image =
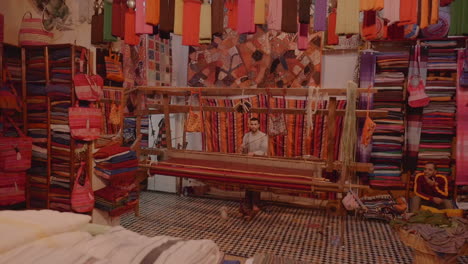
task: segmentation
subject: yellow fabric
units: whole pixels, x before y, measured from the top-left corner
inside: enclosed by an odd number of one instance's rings
[[[183,0],[175,0],[175,5],[174,24],[174,34],[178,35],[182,35],[183,27],[183,4],[184,6]]]
[[[359,34],[360,29],[359,24],[359,10],[360,6],[359,1],[361,0],[337,0],[337,9],[336,30],[336,34]]]
[[[200,39],[199,43],[202,44],[207,44],[211,43],[212,34],[211,33],[211,5],[207,3],[207,1],[205,0],[205,3],[201,4],[200,19],[200,26],[199,39]]]
[[[254,17],[254,23],[257,24],[264,24],[266,23],[265,0],[255,0]]]
[[[450,217],[458,216],[459,217],[463,217],[463,210],[461,209],[442,209],[442,210],[429,206],[421,205],[420,210],[424,210],[429,211],[433,213],[443,213]]]

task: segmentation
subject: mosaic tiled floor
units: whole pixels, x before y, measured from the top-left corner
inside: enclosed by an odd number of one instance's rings
[[[190,239],[213,239],[226,254],[245,257],[250,257],[258,253],[269,253],[311,263],[371,263],[375,264],[392,263],[412,263],[412,251],[401,243],[387,224],[373,221],[361,221],[351,217],[346,218],[343,246],[336,245],[342,227],[341,218],[327,216],[324,211],[271,205],[266,206],[265,211],[258,214],[254,220],[247,222],[237,217],[238,202],[230,201],[188,197],[180,197],[176,195],[153,192],[143,192],[140,202],[140,217],[129,215],[123,217],[120,224],[131,230],[147,236],[166,235]],[[220,206],[227,206],[230,217],[227,221],[220,218]]]

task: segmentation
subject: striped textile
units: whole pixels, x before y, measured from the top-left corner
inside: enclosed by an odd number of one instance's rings
[[[373,87],[376,69],[376,55],[371,52],[363,52],[360,56],[360,66],[359,73],[360,83],[360,87]],[[369,162],[370,158],[370,154],[372,147],[371,143],[365,146],[359,142],[359,149],[358,147],[359,156],[358,160],[361,162]],[[370,110],[373,109],[373,95],[368,96],[368,93],[362,93],[359,98],[359,109],[367,109],[368,106]],[[364,126],[365,118],[358,118],[359,125],[358,134],[359,139],[362,135],[362,127]]]
[[[457,95],[457,129],[456,162],[456,185],[468,185],[468,91],[467,87],[462,87],[458,84]],[[466,59],[467,53],[463,51],[458,51],[458,70],[459,74],[462,71],[463,63]]]
[[[282,136],[269,137],[269,155],[273,156],[290,157],[294,157],[306,155],[312,155],[321,158],[325,158],[327,154],[327,135],[328,131],[326,115],[316,115],[314,118],[314,128],[311,132],[306,130],[306,121],[303,115],[297,115],[289,114],[284,116],[286,117],[286,126],[289,134]],[[249,114],[218,112],[212,112],[204,111],[204,123],[205,139],[204,146],[208,152],[239,153],[243,135],[249,131],[249,118],[254,117],[259,118],[261,131],[267,131],[267,113],[253,114]],[[260,95],[246,99],[252,104],[252,107],[273,108],[293,108],[304,109],[306,105],[306,100],[301,100],[287,99],[271,97],[264,95]],[[222,106],[231,107],[239,102],[241,99],[216,99],[204,98],[202,104],[206,106]],[[335,159],[338,159],[342,127],[342,117],[336,118]],[[337,102],[337,109],[345,109],[346,103],[343,99]],[[326,109],[328,103],[325,101],[319,103],[319,109]]]

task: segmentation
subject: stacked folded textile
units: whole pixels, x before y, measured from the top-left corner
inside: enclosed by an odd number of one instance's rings
[[[370,219],[374,219],[388,221],[392,220],[396,214],[396,211],[392,208],[396,203],[393,198],[389,195],[379,195],[375,196],[365,196],[360,198],[363,203],[367,208],[367,209],[363,215],[364,218]]]
[[[94,173],[98,176],[105,179],[110,183],[105,187],[95,192],[95,207],[113,214],[114,216],[120,213],[119,212],[124,213],[133,209],[138,197],[138,193],[136,188],[135,181],[136,174],[138,167],[138,160],[135,152],[130,150],[128,147],[122,147],[117,144],[112,144],[98,150],[94,155],[96,164]]]
[[[71,83],[72,79],[71,48],[60,48],[58,49],[51,49],[49,56],[50,72],[50,80],[54,83]]]
[[[381,118],[375,118],[376,127],[372,139],[372,144],[371,161],[374,165],[374,172],[369,174],[369,182],[371,186],[382,187],[403,187],[404,185],[400,178],[402,171],[401,166],[403,158],[404,136],[405,131],[404,122],[404,92],[403,85],[405,81],[405,77],[404,72],[398,71],[403,67],[408,67],[408,53],[379,53],[377,56],[378,72],[375,76],[375,89],[379,90],[374,96],[374,101],[373,106],[375,110],[383,110],[388,111],[388,116]]]
[[[47,120],[48,116],[47,109],[47,98],[43,97],[31,97],[27,99],[27,113],[26,117],[28,125],[27,126],[27,132],[29,137],[33,137],[32,162],[31,167],[27,172],[29,180],[29,186],[30,206],[33,208],[47,208],[47,182],[48,172],[47,168],[49,152],[48,151],[47,141],[48,137]]]
[[[431,41],[426,44],[432,47],[429,51],[428,64],[428,73],[425,91],[430,98],[430,104],[423,108],[421,137],[419,146],[418,161],[418,170],[423,170],[425,163],[430,162],[436,163],[438,167],[438,173],[446,175],[451,175],[452,142],[455,135],[456,121],[455,122],[456,108],[455,96],[456,92],[456,62],[457,54],[455,49],[448,49],[453,46],[452,41],[441,41],[435,42]]]

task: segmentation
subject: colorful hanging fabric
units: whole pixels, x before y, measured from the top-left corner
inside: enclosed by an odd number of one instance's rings
[[[266,23],[266,18],[265,9],[266,5],[265,0],[255,0],[254,3],[255,7],[254,8],[254,23],[256,24],[260,24],[262,25]]]
[[[314,17],[314,30],[317,31],[325,31],[326,29],[328,4],[327,5],[327,0],[316,0],[315,4]]]
[[[418,0],[400,0],[400,20],[399,25],[415,24],[417,23],[418,13]]]
[[[181,35],[182,35],[183,31],[183,16],[184,4],[184,0],[175,0],[174,22],[174,34]]]
[[[174,22],[175,4],[175,0],[160,0],[160,9],[161,13],[160,16],[159,33],[161,38],[168,39],[170,38],[170,33],[173,32],[174,28]]]
[[[300,23],[302,24],[298,24],[299,28],[299,30],[297,46],[299,50],[303,50],[307,49],[308,45],[308,38],[309,24],[304,24]]]
[[[298,17],[297,8],[297,1],[291,1],[283,0],[282,3],[282,14],[281,25],[281,29],[283,32],[292,33],[296,33],[297,31],[297,15]]]
[[[360,30],[359,25],[359,0],[337,0],[337,15],[336,30],[336,34],[358,34]]]
[[[123,25],[121,22],[122,14],[121,16],[122,10],[124,12],[122,9],[121,4],[121,0],[114,0],[112,3],[112,35],[116,37],[121,37],[123,36],[124,28],[121,26]]]
[[[202,44],[206,44],[211,43],[212,36],[211,27],[211,19],[212,21],[211,14],[211,4],[209,4],[207,0],[204,0],[204,2],[201,6],[200,17],[200,24],[199,43]]]
[[[270,0],[268,7],[268,15],[267,19],[268,25],[268,29],[272,30],[276,30],[280,31],[281,30],[282,6],[282,0]]]
[[[172,86],[184,87],[187,86],[187,78],[188,74],[187,73],[188,69],[187,65],[189,65],[188,57],[189,55],[189,47],[182,45],[182,37],[177,35],[173,35],[171,40],[172,52],[172,63],[173,67],[172,82]]]
[[[146,0],[146,5],[145,20],[147,24],[154,25],[158,25],[160,21],[160,0]]]
[[[366,40],[373,40],[377,38],[376,15],[377,17],[376,11],[371,10],[369,11],[364,11],[364,17],[362,25],[362,34],[361,32],[362,37]]]
[[[228,23],[228,27],[232,29],[233,30],[237,30],[238,20],[238,0],[227,0],[225,3],[227,9]]]
[[[128,8],[125,14],[125,22],[126,20],[125,27],[125,43],[131,45],[138,45],[139,43],[139,38],[135,31],[136,27],[135,20],[136,18],[134,9]]]
[[[462,0],[455,0],[450,6],[451,21],[449,35],[452,36],[457,36],[464,35],[468,34],[468,15],[466,15],[468,11],[468,1]]]
[[[217,35],[221,35],[224,31],[224,24],[223,26],[224,20],[224,1],[222,0],[213,0],[211,6],[211,30],[212,34]]]
[[[400,1],[398,0],[385,0],[384,3],[384,8],[382,14],[383,14],[383,18],[388,19],[390,25],[392,23],[400,20]]]
[[[421,29],[422,29],[426,28],[429,24],[430,14],[429,5],[429,1],[431,0],[420,0],[419,2],[420,4],[419,9],[420,13],[419,17],[420,17],[419,25]]]
[[[199,44],[200,20],[201,2],[197,0],[184,0],[184,14],[183,27],[182,44],[189,46],[198,46]]]
[[[432,25],[437,23],[439,19],[439,1],[441,0],[430,0],[430,19],[429,24]]]
[[[299,6],[298,11],[299,23],[305,24],[309,24],[310,22],[310,16],[311,0],[299,0]],[[316,9],[315,10],[314,15],[314,19],[318,13]],[[316,3],[316,7],[314,8],[317,8],[317,4]]]
[[[237,20],[237,30],[239,34],[248,33],[254,33],[255,31],[254,14],[254,4],[255,4],[254,0],[238,0],[238,9],[243,11],[242,12],[242,18]]]
[[[136,0],[136,11],[135,9],[136,15],[136,19],[135,24],[136,22],[136,28],[135,30],[136,34],[152,34],[153,32],[153,28],[152,26],[147,24],[146,21],[146,11],[147,13],[146,7],[145,7],[147,3],[146,0]]]
[[[330,45],[337,45],[339,40],[338,36],[336,33],[336,10],[332,10],[334,11],[330,13],[328,17],[328,23],[327,40],[327,44]]]
[[[363,52],[360,56],[360,74],[359,72],[360,80],[360,87],[373,87],[376,69],[376,55],[372,52]],[[370,158],[370,154],[372,149],[372,145],[366,145],[360,144],[358,149],[359,153],[359,162],[369,162]],[[373,109],[373,95],[368,96],[367,94],[361,93],[359,100],[359,109]],[[359,126],[358,137],[362,137],[362,128],[364,124],[365,118],[359,118]]]
[[[106,42],[112,42],[117,40],[117,38],[112,35],[112,21],[113,15],[112,10],[113,8],[112,3],[110,3],[106,1],[103,2],[104,6],[103,9],[104,15],[104,19],[103,36],[103,40]]]

